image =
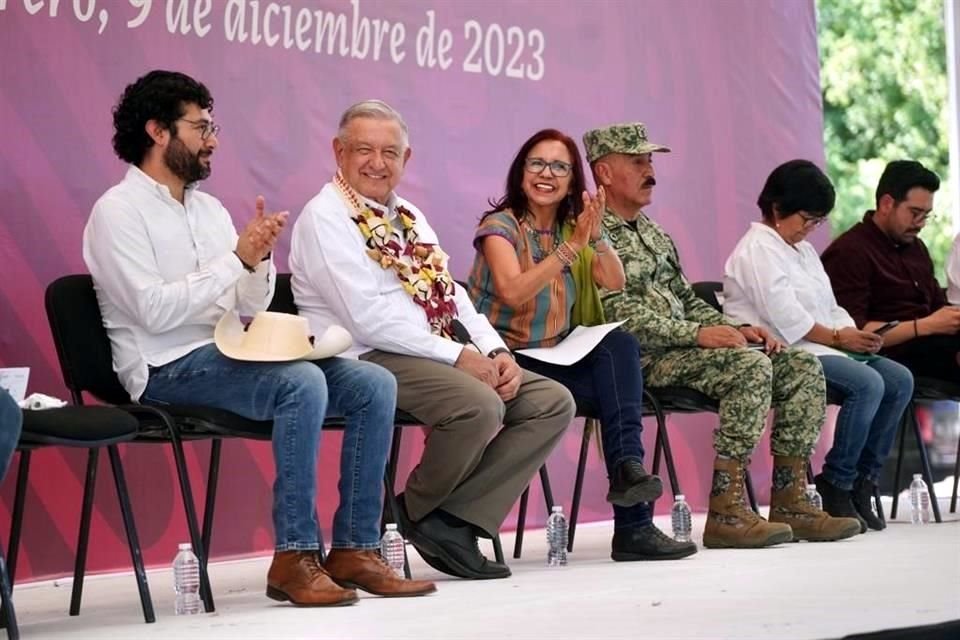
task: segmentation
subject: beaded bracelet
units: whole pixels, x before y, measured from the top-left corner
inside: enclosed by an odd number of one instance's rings
[[[576,258],[576,252],[567,240],[557,247],[554,253],[563,264],[568,267],[572,265]]]

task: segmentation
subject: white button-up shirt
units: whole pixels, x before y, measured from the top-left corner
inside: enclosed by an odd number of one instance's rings
[[[775,230],[762,223],[752,223],[751,228],[738,243],[726,262],[724,270],[723,303],[724,313],[740,322],[768,327],[780,341],[806,350],[816,355],[846,355],[833,348],[806,340],[804,336],[818,323],[831,328],[855,327],[853,319],[836,301],[830,282],[815,248],[805,240],[791,247]]]
[[[947,293],[947,300],[950,305],[960,305],[960,233],[954,239],[952,247],[947,261],[946,272],[948,284]]]
[[[184,205],[174,199],[166,186],[159,184],[138,168],[131,166],[122,182],[108,190],[95,204],[83,234],[83,257],[94,280],[103,320],[111,341],[114,369],[133,400],[139,399],[148,382],[148,367],[167,364],[212,341],[214,328],[224,312],[235,308],[248,316],[267,308],[273,292],[275,269],[271,261],[264,261],[249,275],[233,252],[238,236],[228,212],[216,198],[190,187],[184,192]]]
[[[331,324],[338,324],[349,330],[355,342],[343,357],[354,357],[374,349],[454,364],[464,346],[431,332],[425,312],[404,289],[395,271],[383,268],[366,254],[367,247],[360,230],[351,219],[353,213],[332,182],[328,183],[317,196],[307,203],[294,226],[289,261],[292,273],[292,288],[300,314],[308,318],[312,331],[319,335]],[[479,349],[484,353],[506,346],[485,317],[476,311],[464,289],[457,284],[455,294],[458,317],[468,330]],[[396,206],[405,206],[416,218],[415,227],[422,243],[438,244],[437,236],[417,207],[393,195],[387,205],[389,219],[394,219]],[[382,211],[384,206],[366,202]]]

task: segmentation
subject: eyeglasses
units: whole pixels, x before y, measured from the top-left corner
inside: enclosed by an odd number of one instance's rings
[[[826,216],[811,216],[807,214],[801,213],[799,214],[803,220],[803,224],[804,228],[816,228],[822,224],[827,220]]]
[[[920,208],[909,207],[909,210],[912,216],[914,224],[925,224],[935,219],[936,215],[931,211]]]
[[[548,166],[552,175],[556,177],[565,177],[569,175],[573,166],[569,163],[557,160],[548,162],[541,158],[531,157],[525,160],[525,168],[527,172],[534,174],[541,174]]]
[[[218,136],[221,130],[221,126],[213,123],[212,121],[200,120],[192,120],[185,118],[179,118],[178,120],[183,121],[194,126],[200,132],[201,140],[205,141],[212,136]]]

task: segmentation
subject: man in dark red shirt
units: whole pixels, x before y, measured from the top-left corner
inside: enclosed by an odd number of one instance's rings
[[[960,366],[956,357],[960,351],[960,307],[949,306],[934,273],[933,264],[925,244],[917,236],[932,213],[934,195],[940,184],[938,176],[916,161],[899,160],[889,163],[881,176],[876,193],[876,210],[867,211],[862,221],[834,240],[822,255],[822,262],[830,278],[838,303],[847,310],[861,329],[871,331],[894,319],[901,323],[884,335],[884,354],[908,367],[917,375],[960,382]]]

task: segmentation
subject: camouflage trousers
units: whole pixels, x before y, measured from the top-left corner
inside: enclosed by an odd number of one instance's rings
[[[770,357],[760,352],[744,349],[675,348],[643,354],[644,383],[650,387],[675,385],[689,387],[719,401],[719,426],[715,434],[714,446],[717,454],[737,458],[745,458],[751,454],[762,434],[768,410],[772,408],[776,413],[771,439],[772,455],[809,457],[812,451],[825,418],[825,382],[820,362],[813,354],[797,349],[787,349]]]

